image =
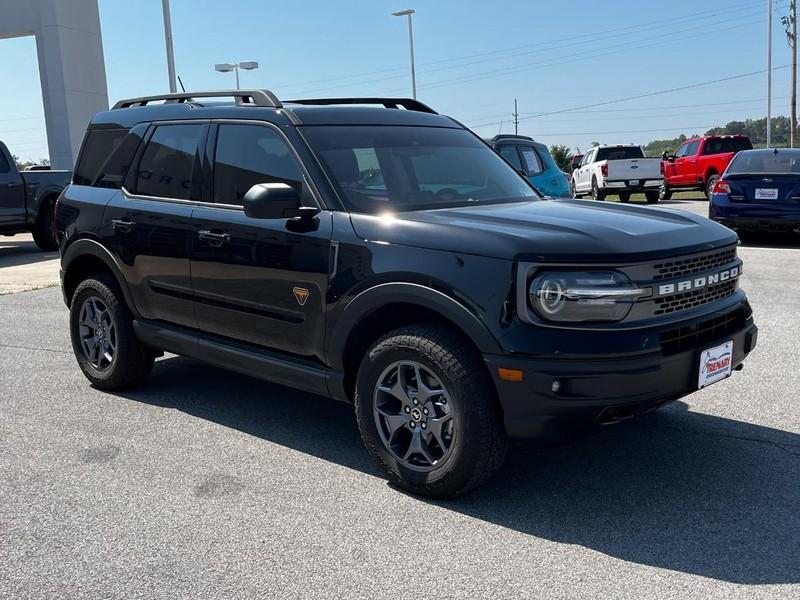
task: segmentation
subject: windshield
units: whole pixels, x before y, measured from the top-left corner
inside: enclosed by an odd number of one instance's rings
[[[774,175],[785,174],[791,174],[800,175],[800,150],[786,149],[777,149],[773,150],[762,150],[744,151],[737,154],[728,167],[726,175],[763,175],[770,174]]]
[[[311,126],[302,128],[302,132],[336,186],[348,211],[364,213],[394,212],[537,199],[536,192],[502,158],[468,131],[459,129],[407,126]]]

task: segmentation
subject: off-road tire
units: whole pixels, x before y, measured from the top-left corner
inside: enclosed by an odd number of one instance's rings
[[[48,199],[43,201],[40,207],[36,222],[32,231],[34,241],[41,251],[53,251],[58,249],[58,243],[55,234],[53,219],[54,217],[55,199]]]
[[[385,334],[370,347],[360,364],[355,391],[355,410],[361,435],[369,453],[393,485],[418,495],[436,498],[452,498],[473,489],[491,478],[502,465],[508,451],[508,440],[504,430],[501,411],[493,384],[478,353],[469,347],[458,333],[444,326],[431,323],[403,327]],[[416,362],[432,372],[448,390],[454,423],[451,450],[441,464],[426,472],[412,470],[395,458],[382,441],[374,415],[375,393],[381,374],[392,364],[404,360]]]
[[[70,328],[73,350],[80,368],[93,386],[103,390],[116,390],[134,387],[144,382],[147,378],[153,366],[155,353],[141,344],[134,334],[132,314],[127,306],[115,279],[107,274],[90,275],[78,285],[72,297],[70,308]],[[116,331],[116,348],[113,361],[105,370],[99,370],[93,366],[85,355],[81,346],[79,324],[80,312],[85,301],[92,296],[99,299],[105,306],[113,319]]]

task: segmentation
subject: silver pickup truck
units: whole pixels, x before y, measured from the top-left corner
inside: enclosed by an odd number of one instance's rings
[[[69,184],[72,176],[71,171],[40,170],[18,171],[16,163],[5,144],[0,141],[0,234],[8,236],[27,231],[32,232],[35,242],[41,250],[50,251],[58,248],[53,226],[53,217],[56,200],[65,187]]]
[[[622,202],[628,202],[632,193],[644,193],[648,203],[657,203],[659,198],[659,189],[662,183],[661,162],[660,158],[646,158],[640,146],[631,144],[627,145],[597,146],[588,151],[577,168],[573,171],[570,184],[572,195],[578,197],[589,195],[596,200],[604,200],[608,194],[617,194]]]

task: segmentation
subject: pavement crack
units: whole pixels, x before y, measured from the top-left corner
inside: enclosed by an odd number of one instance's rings
[[[730,434],[718,432],[702,431],[694,429],[680,427],[667,425],[645,425],[648,427],[658,429],[668,429],[675,430],[686,433],[725,438],[770,445],[796,456],[800,456],[800,444],[782,443],[764,439]]]
[[[22,345],[8,344],[0,343],[0,347],[18,349],[22,349],[49,352],[67,354],[71,354],[71,352],[66,350],[62,350],[29,346]]]

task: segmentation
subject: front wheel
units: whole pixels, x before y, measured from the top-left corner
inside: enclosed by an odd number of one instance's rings
[[[83,373],[95,387],[105,390],[114,390],[132,387],[141,383],[148,377],[154,362],[154,353],[140,344],[134,333],[131,315],[112,276],[99,274],[82,281],[74,292],[70,306],[70,332],[74,354]]]
[[[659,189],[658,198],[659,200],[664,201],[668,200],[672,197],[672,192],[670,188],[665,184],[667,183],[662,183]]]
[[[356,382],[355,409],[362,438],[370,454],[394,485],[416,494],[436,498],[451,498],[475,488],[490,478],[501,466],[507,452],[508,444],[494,387],[478,354],[469,348],[455,332],[435,324],[421,324],[395,330],[385,335],[370,348],[361,363]]]

